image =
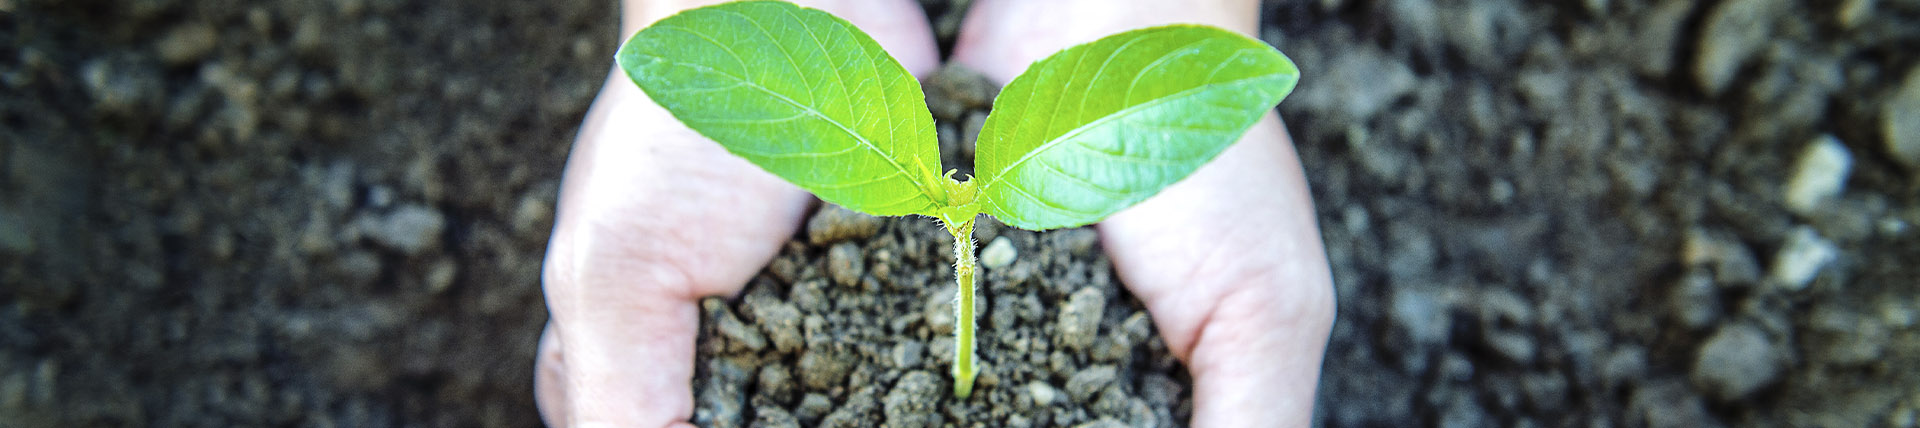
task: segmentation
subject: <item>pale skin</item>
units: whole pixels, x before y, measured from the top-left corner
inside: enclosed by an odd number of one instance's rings
[[[700,297],[735,295],[795,231],[815,201],[810,195],[730,154],[677,122],[615,72],[594,104],[578,136],[566,170],[557,221],[544,268],[544,288],[552,318],[542,340],[536,378],[536,395],[543,418],[553,427],[686,427],[693,410],[691,386]],[[1270,114],[1216,160],[1159,194],[1096,225],[1124,285],[1144,302],[1171,351],[1186,364],[1195,382],[1193,427],[1307,426],[1334,310],[1331,281],[1303,174],[1287,133],[1276,114]],[[1057,50],[1124,30],[1171,23],[1201,23],[1257,35],[1257,0],[979,0],[967,18],[952,59],[1004,84],[1031,63]],[[934,40],[917,2],[906,0],[818,0],[796,2],[841,16],[869,33],[913,74],[924,76],[938,67]],[[622,38],[675,11],[720,2],[716,0],[625,0]]]

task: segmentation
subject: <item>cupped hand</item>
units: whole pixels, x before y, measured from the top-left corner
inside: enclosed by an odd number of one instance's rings
[[[591,108],[576,140],[565,171],[556,224],[543,268],[543,287],[551,318],[540,344],[535,390],[541,414],[549,426],[663,427],[685,426],[693,411],[692,386],[699,297],[736,294],[791,236],[814,198],[727,151],[689,129],[652,102],[616,69]],[[906,1],[817,0],[798,3],[835,14],[864,29],[915,75],[930,72],[937,62],[935,46],[918,3]],[[626,1],[623,17],[623,40],[646,25],[684,9],[721,2],[717,0]]]
[[[1144,302],[1172,352],[1186,363],[1195,383],[1192,427],[1305,426],[1310,424],[1314,392],[1334,313],[1331,280],[1304,176],[1287,134],[1277,115],[1270,112],[1238,142],[1186,179],[1096,225],[1123,283]],[[1004,84],[1034,62],[1058,50],[1126,30],[1173,23],[1204,23],[1255,36],[1258,28],[1258,2],[1253,0],[1170,1],[1166,0],[983,0],[976,2],[960,34],[952,60],[976,69]]]

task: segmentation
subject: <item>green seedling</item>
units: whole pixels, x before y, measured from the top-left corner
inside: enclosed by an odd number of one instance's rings
[[[848,22],[825,12],[776,1],[744,1],[688,10],[654,23],[628,40],[617,53],[618,64],[647,95],[684,124],[741,157],[831,203],[878,216],[920,215],[935,218],[953,237],[956,268],[954,395],[968,398],[975,378],[975,244],[970,235],[978,215],[986,213],[1015,228],[1041,230],[1088,225],[1136,203],[1179,181],[1223,151],[1291,91],[1299,77],[1295,65],[1275,48],[1232,32],[1208,26],[1176,25],[1129,31],[1061,51],[1035,63],[1002,89],[976,143],[976,177],[955,178],[956,169],[941,173],[935,127],[918,82],[875,41]]]

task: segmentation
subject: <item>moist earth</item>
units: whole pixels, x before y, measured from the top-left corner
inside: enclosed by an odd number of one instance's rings
[[[1315,408],[1320,426],[1920,426],[1920,234],[1920,3],[1912,0],[1581,0],[1297,0],[1265,2],[1261,38],[1288,53],[1304,71],[1300,87],[1281,107],[1311,184],[1338,294],[1338,312]],[[0,0],[0,336],[0,426],[537,426],[530,362],[545,315],[537,275],[569,140],[611,65],[617,14],[611,1],[498,2],[223,0]],[[1095,345],[1151,324],[1114,282],[1097,249],[1072,246],[1089,232],[980,231],[984,248],[1003,235],[1031,276],[1016,287],[986,268],[980,340],[993,384],[964,407],[951,399],[937,316],[951,283],[938,230],[924,220],[882,220],[870,237],[799,243],[742,295],[709,302],[700,398],[705,422],[848,417],[861,424],[904,423],[1054,424],[1184,422],[1184,378],[1147,335],[1119,356],[1062,346],[1060,311],[1086,288],[1101,297]],[[935,104],[946,161],[964,160],[963,136],[978,129],[971,102]],[[968,2],[922,1],[947,47]],[[839,316],[800,307],[813,286],[827,305],[884,305]],[[836,382],[799,367],[860,360]],[[1071,393],[1074,376],[1107,377],[1112,377],[1080,398]],[[763,319],[798,320],[798,336],[766,331]],[[1049,349],[1041,363],[1011,349]],[[794,306],[792,313],[757,309],[770,301]]]

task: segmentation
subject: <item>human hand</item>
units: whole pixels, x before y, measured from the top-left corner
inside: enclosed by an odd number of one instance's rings
[[[543,268],[544,290],[551,318],[542,339],[536,369],[535,396],[544,420],[551,426],[684,427],[693,410],[691,386],[700,297],[736,294],[791,236],[814,198],[731,153],[687,128],[648,98],[616,69],[592,107],[578,135],[565,172],[556,224]],[[864,29],[914,74],[930,73],[937,60],[936,48],[918,3],[910,1],[814,0],[797,3],[831,12]],[[623,40],[645,26],[681,10],[722,2],[718,0],[628,0],[623,9]]]
[[[1186,179],[1096,225],[1123,283],[1146,305],[1171,351],[1186,364],[1195,381],[1193,427],[1304,426],[1310,424],[1314,392],[1334,313],[1331,279],[1303,173],[1278,114],[1269,113],[1235,144]],[[975,3],[957,42],[953,60],[980,71],[1004,84],[1037,60],[1058,50],[1126,30],[1173,23],[1203,23],[1257,36],[1258,2],[1253,0],[1166,1],[1148,0],[981,0]]]

